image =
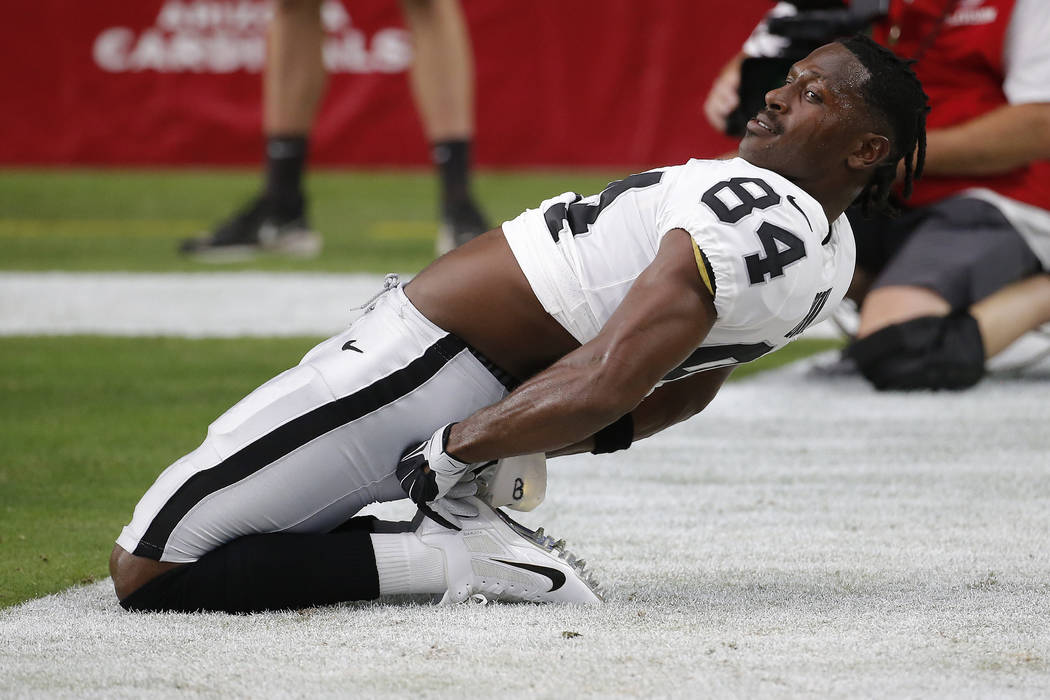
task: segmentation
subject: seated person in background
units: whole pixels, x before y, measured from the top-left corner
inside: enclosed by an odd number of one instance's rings
[[[924,174],[899,218],[864,217],[854,208],[849,213],[857,239],[857,271],[849,296],[861,306],[857,337],[845,355],[879,389],[964,388],[982,378],[986,359],[998,353],[1024,333],[1050,321],[1050,153],[1050,4],[1042,0],[984,0],[976,3],[953,0],[854,0],[844,12],[853,21],[875,18],[872,35],[902,58],[912,60],[931,102]],[[724,129],[734,107],[743,56],[789,51],[794,37],[807,37],[818,20],[826,20],[835,11],[814,12],[802,1],[777,5],[744,46],[744,52],[730,61],[712,89],[704,109],[713,125]]]

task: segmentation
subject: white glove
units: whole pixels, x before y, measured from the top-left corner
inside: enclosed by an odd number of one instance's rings
[[[477,507],[464,498],[457,498],[452,495],[458,487],[454,487],[445,498],[418,506],[419,512],[445,528],[456,530],[461,530],[463,526],[462,520],[475,518],[479,514]],[[472,490],[476,490],[476,484],[470,484]]]
[[[411,500],[420,506],[445,497],[463,478],[471,465],[454,458],[445,451],[452,423],[438,429],[429,439],[418,445],[407,449],[403,454],[396,469],[396,475],[402,487]],[[454,498],[462,498],[476,492],[477,486],[473,484],[473,491],[468,492],[472,479],[468,479],[463,482],[465,488],[458,491]]]
[[[444,505],[451,514],[460,518],[476,518],[479,512],[475,505],[467,501],[467,497],[477,495],[479,486],[474,473],[468,471],[457,484],[450,488],[446,496],[437,502]],[[434,502],[428,504],[433,506]]]

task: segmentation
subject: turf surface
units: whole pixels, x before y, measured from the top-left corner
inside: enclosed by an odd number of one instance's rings
[[[0,170],[0,270],[101,270],[184,271],[214,268],[182,258],[175,252],[179,241],[217,224],[246,202],[259,186],[259,174],[240,171],[178,171],[172,172]],[[315,172],[307,178],[312,224],[325,235],[324,255],[314,261],[267,257],[248,263],[223,265],[222,269],[357,271],[419,270],[432,259],[437,228],[436,180],[430,172]],[[553,195],[570,190],[593,194],[626,172],[601,173],[481,173],[475,177],[475,193],[494,226]]]
[[[198,445],[209,423],[251,389],[296,362],[317,339],[301,338],[204,340],[69,336],[48,338],[0,338],[0,526],[0,608],[107,575],[106,561],[114,539],[129,519],[135,503],[163,467]],[[738,369],[733,376],[739,378],[833,346],[835,341],[800,339],[783,350]]]
[[[605,605],[589,607],[494,604],[451,606],[378,602],[249,615],[199,614],[125,614],[104,580],[0,610],[0,697],[278,697],[461,698],[472,693],[517,698],[846,698],[1045,699],[1050,685],[1050,583],[1046,377],[1033,381],[990,377],[969,392],[877,393],[860,378],[814,379],[801,363],[728,385],[702,416],[601,460],[584,455],[558,460],[550,471],[547,499],[537,510],[514,517],[566,540],[608,588]]]

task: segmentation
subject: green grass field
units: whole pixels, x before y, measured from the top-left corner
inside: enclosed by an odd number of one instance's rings
[[[163,467],[198,444],[208,423],[252,388],[297,361],[318,338],[205,340],[68,336],[0,339],[0,608],[106,575],[107,554],[138,498]],[[246,172],[2,171],[0,179],[0,270],[205,271],[217,269],[180,259],[175,253],[176,242],[223,217],[253,192],[259,176]],[[408,173],[318,173],[309,178],[315,225],[326,235],[326,253],[313,262],[268,258],[223,269],[352,272],[415,271],[431,259],[436,228],[434,179],[428,172]],[[562,190],[594,192],[622,173],[492,173],[479,175],[475,190],[496,223]],[[801,340],[782,351],[736,371],[736,378],[834,346],[832,341]]]
[[[253,195],[259,184],[259,174],[243,172],[168,172],[9,170],[0,173],[0,270],[92,270],[193,271],[215,269],[179,257],[175,251],[179,240],[194,235],[224,219]],[[345,272],[416,271],[432,260],[437,223],[436,180],[430,172],[378,172],[323,172],[311,175],[308,182],[312,224],[325,235],[325,253],[318,259],[304,261],[273,257],[221,268],[243,269]],[[601,173],[490,173],[477,176],[475,190],[493,226],[562,191],[596,192],[625,172]]]

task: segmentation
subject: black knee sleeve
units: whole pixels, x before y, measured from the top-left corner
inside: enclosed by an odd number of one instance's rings
[[[253,535],[237,539],[207,554],[196,562],[170,570],[147,583],[120,602],[124,609],[142,611],[219,611],[235,613],[301,608],[353,600],[369,600],[379,596],[378,576],[370,536],[365,528],[334,534],[303,534],[281,533]]]
[[[984,374],[984,356],[983,341],[976,321],[967,311],[956,311],[944,317],[928,316],[889,326],[855,342],[847,349],[847,355],[855,360],[862,374],[879,390],[947,389],[962,389],[975,385]]]
[[[375,526],[378,520],[375,516],[369,515],[365,516],[354,516],[332,530],[331,533],[339,533],[357,531],[363,531],[369,533],[375,532]]]

